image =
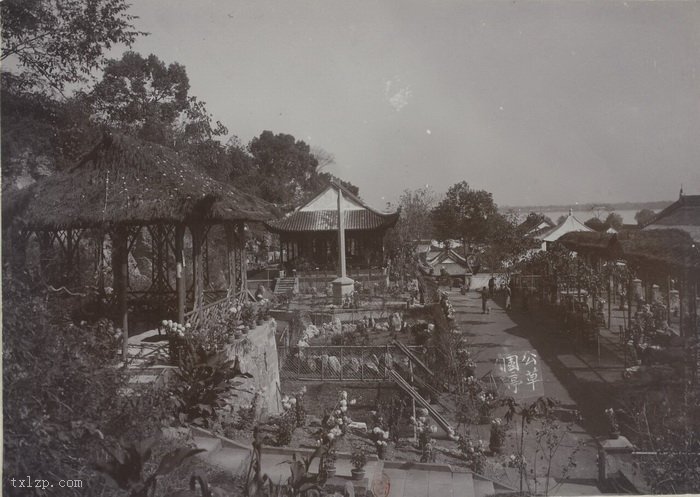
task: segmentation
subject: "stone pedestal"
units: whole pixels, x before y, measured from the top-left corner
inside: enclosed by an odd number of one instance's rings
[[[644,292],[642,284],[642,281],[639,279],[636,279],[632,280],[632,288],[633,296],[635,300],[644,299]]]
[[[669,292],[670,300],[669,311],[672,316],[677,317],[679,313],[680,305],[679,290],[672,290]]]
[[[340,277],[332,281],[333,296],[333,300],[335,305],[342,305],[345,298],[353,292],[354,288],[354,282],[351,278],[345,277]]]
[[[634,447],[630,441],[625,437],[621,435],[617,438],[613,439],[608,439],[608,438],[600,440],[601,445],[603,449],[607,454],[622,453],[629,453],[633,452]]]

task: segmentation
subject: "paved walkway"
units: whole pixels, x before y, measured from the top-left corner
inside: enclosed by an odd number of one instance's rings
[[[482,314],[480,294],[472,290],[465,296],[456,291],[450,291],[449,295],[456,312],[462,333],[469,339],[475,350],[478,376],[483,376],[495,368],[494,362],[500,352],[536,349],[543,361],[544,392],[546,396],[559,400],[563,406],[575,407],[581,411],[586,421],[585,426],[592,434],[603,435],[607,431],[603,411],[614,399],[615,391],[623,385],[622,374],[624,370],[624,362],[614,336],[601,338],[599,353],[597,345],[582,346],[552,327],[551,323],[539,322],[520,310],[506,311],[495,301],[489,300],[490,314]]]

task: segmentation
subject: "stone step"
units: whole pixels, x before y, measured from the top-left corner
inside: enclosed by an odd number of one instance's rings
[[[481,497],[475,493],[474,484],[471,473],[454,473],[447,471],[426,470],[417,468],[385,468],[383,471],[390,485],[389,497]]]
[[[453,497],[481,497],[476,491],[475,485],[476,483],[471,473],[453,473],[452,478],[453,484],[452,489],[453,493]]]
[[[474,493],[475,497],[486,497],[491,496],[495,494],[495,489],[493,483],[489,480],[484,479],[477,477],[473,477],[473,483]]]

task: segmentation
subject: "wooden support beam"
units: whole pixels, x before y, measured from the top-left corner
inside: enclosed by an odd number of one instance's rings
[[[124,361],[126,361],[128,356],[128,341],[129,337],[128,320],[128,302],[127,298],[128,286],[128,233],[125,227],[118,227],[111,233],[112,243],[112,269],[114,277],[114,289],[117,296],[118,322],[121,326],[123,339],[123,347],[122,352]]]
[[[186,285],[184,269],[185,264],[184,253],[184,244],[185,224],[177,224],[175,230],[175,247],[176,275],[177,315],[177,319],[180,324],[184,324],[185,318]]]
[[[236,225],[232,223],[225,223],[224,227],[225,231],[226,245],[226,269],[227,273],[228,295],[236,295],[239,289],[238,272],[236,269],[236,251],[238,244]]]
[[[194,308],[197,309],[203,305],[203,292],[204,288],[203,269],[203,253],[202,253],[204,237],[204,227],[198,223],[190,225],[190,231],[192,235],[192,264],[193,286],[193,296]]]
[[[248,292],[247,279],[247,265],[246,242],[245,224],[240,222],[237,226],[238,250],[237,252],[239,260],[238,266],[240,273],[240,284],[244,292]]]

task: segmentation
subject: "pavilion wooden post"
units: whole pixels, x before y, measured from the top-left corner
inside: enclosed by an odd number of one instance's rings
[[[608,330],[612,329],[612,307],[613,285],[613,279],[612,274],[608,277]]]
[[[175,228],[175,242],[176,278],[177,312],[177,319],[179,324],[184,324],[185,318],[186,288],[186,280],[184,272],[185,263],[184,252],[184,244],[185,224],[178,223]]]
[[[202,251],[204,239],[204,227],[200,222],[196,222],[190,225],[190,231],[192,235],[192,264],[193,286],[193,301],[194,309],[199,309],[203,304],[203,288],[204,284],[203,275],[203,255]]]
[[[681,338],[687,338],[684,329],[684,316],[685,308],[684,304],[685,290],[685,284],[684,277],[681,275],[678,280],[679,284],[679,315],[679,330]]]
[[[238,284],[239,284],[244,295],[248,293],[247,270],[246,240],[245,225],[243,222],[238,223],[236,228],[237,236],[237,245],[236,249],[237,257],[237,263],[236,267],[240,275]]]
[[[237,237],[235,224],[231,223],[224,224],[227,253],[226,260],[227,278],[229,287],[228,291],[229,295],[236,296],[239,289],[236,267],[236,259]]]
[[[123,338],[123,348],[122,352],[125,363],[128,356],[128,341],[129,337],[128,322],[128,300],[127,296],[128,288],[128,232],[126,227],[122,226],[117,226],[111,234],[112,242],[112,267],[114,278],[114,289],[117,296],[118,319],[121,323]]]

